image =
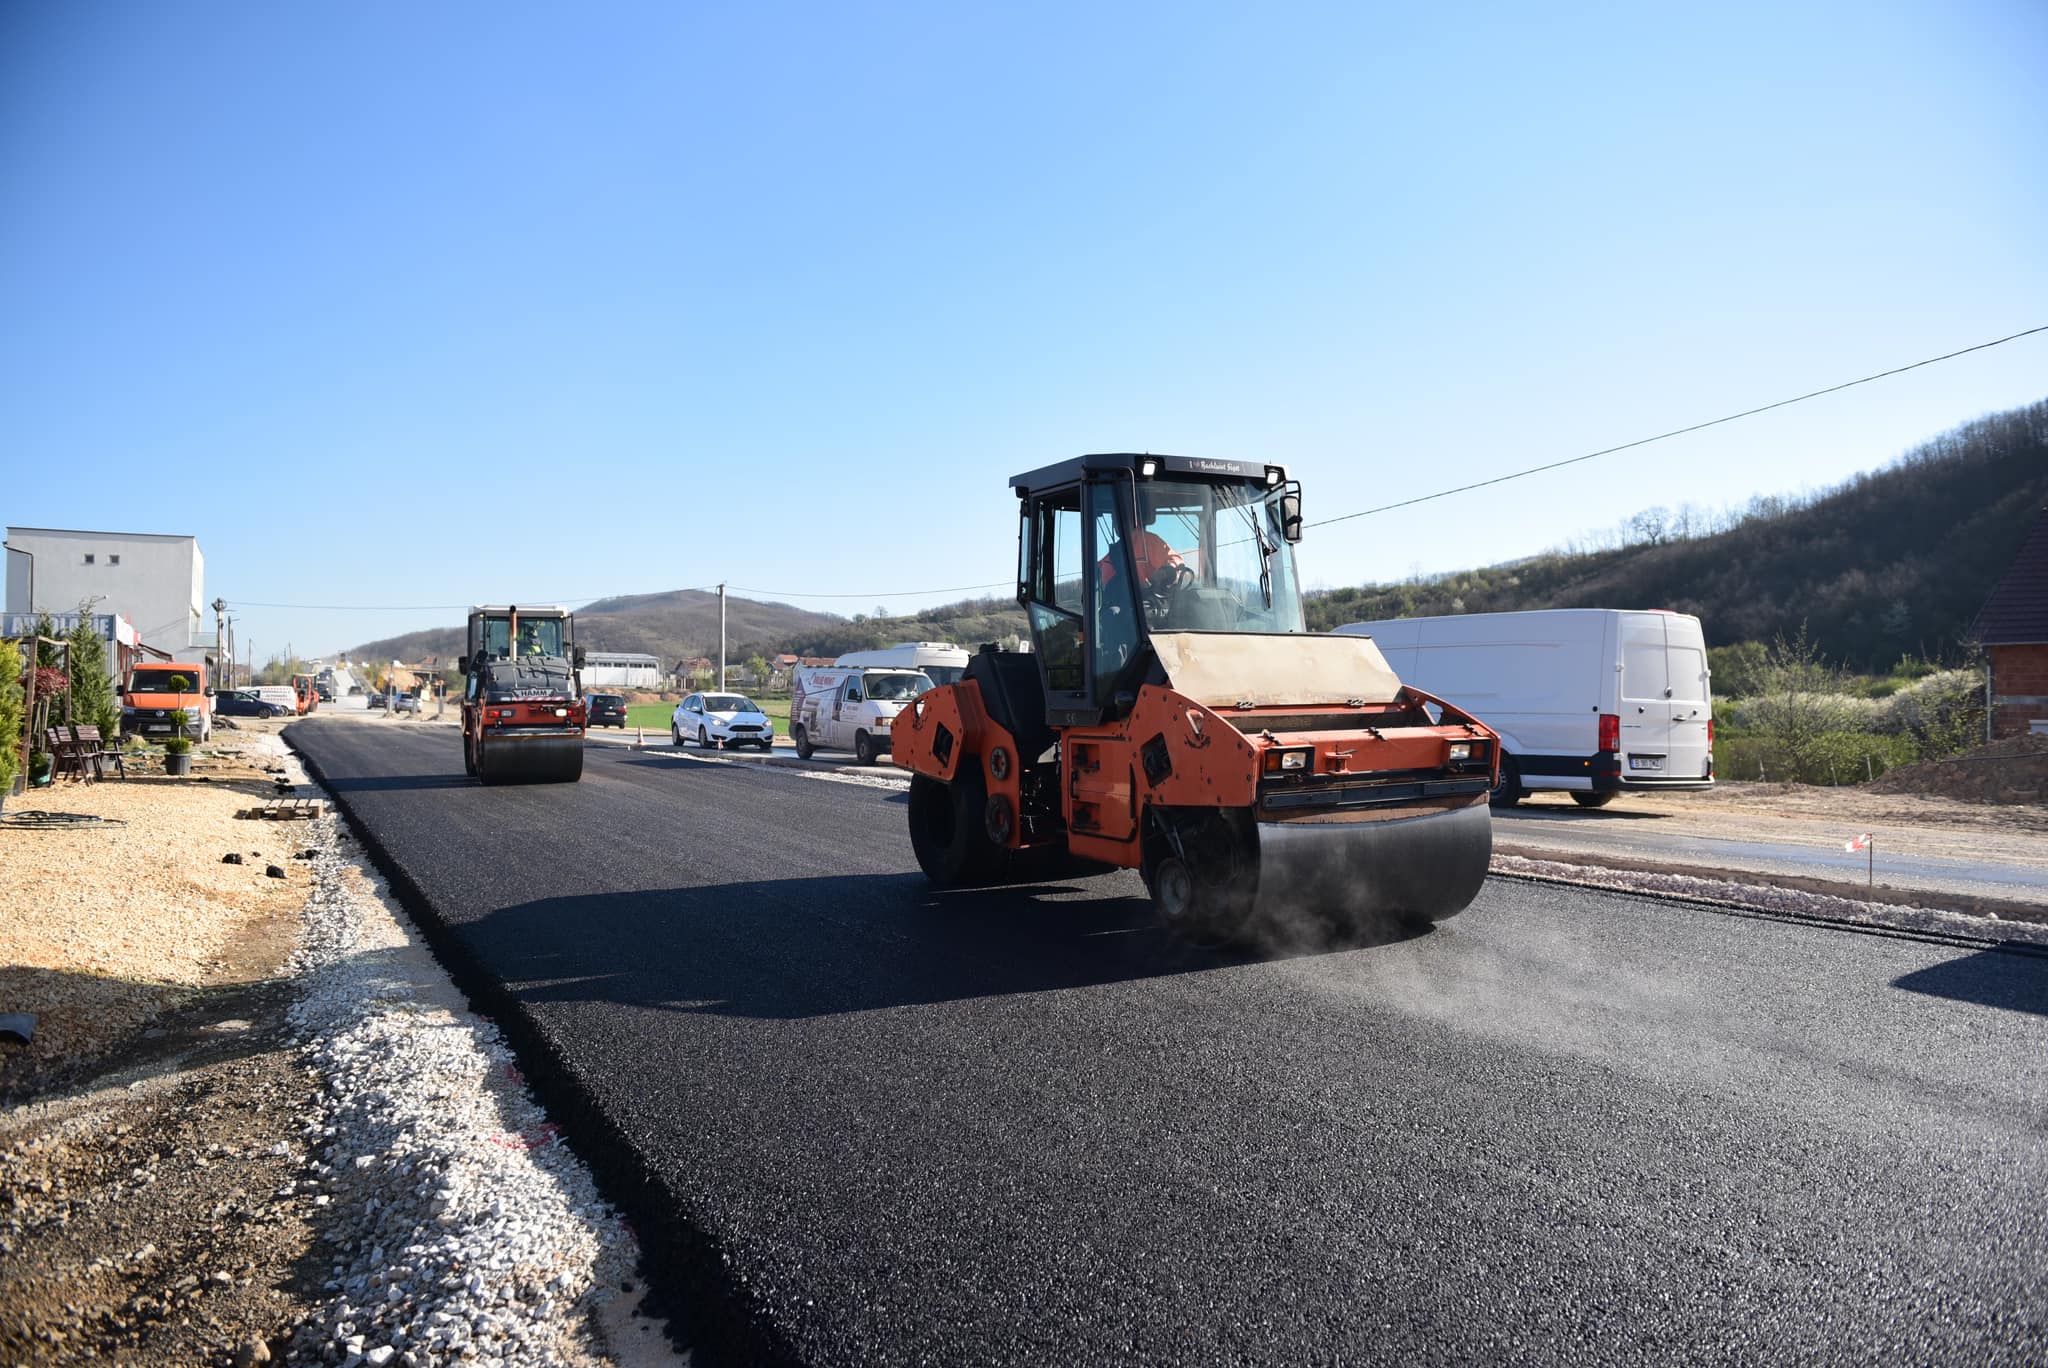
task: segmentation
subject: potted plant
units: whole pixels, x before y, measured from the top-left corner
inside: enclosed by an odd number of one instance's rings
[[[30,787],[42,787],[51,785],[53,781],[52,768],[52,757],[50,753],[42,750],[32,750],[29,755],[28,783]]]
[[[164,741],[165,759],[165,774],[170,775],[184,775],[190,772],[190,752],[194,742],[184,733],[189,721],[186,709],[173,710],[170,719],[174,732]]]

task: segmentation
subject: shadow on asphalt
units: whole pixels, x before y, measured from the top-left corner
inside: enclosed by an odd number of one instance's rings
[[[325,778],[325,785],[339,794],[378,791],[415,791],[458,788],[480,788],[479,780],[458,771],[454,773],[441,772],[412,775],[383,775]]]
[[[1927,995],[2048,1017],[2048,959],[1987,949],[1908,974],[1893,981],[1895,987]]]
[[[691,888],[555,897],[515,905],[448,928],[521,1003],[604,1002],[667,1011],[787,1019],[1004,995],[1031,994],[1208,971],[1247,962],[1249,954],[1186,945],[1159,930],[1148,898],[1103,896],[1099,883],[1060,881],[1025,887],[938,892],[918,874],[877,874],[758,881]]]

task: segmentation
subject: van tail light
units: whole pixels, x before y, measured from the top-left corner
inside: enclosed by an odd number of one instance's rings
[[[1599,717],[1597,750],[1604,752],[1618,752],[1620,748],[1620,717],[1615,714],[1603,714]]]
[[[1707,723],[1706,734],[1707,743],[1711,746],[1714,739],[1714,720],[1710,717]]]

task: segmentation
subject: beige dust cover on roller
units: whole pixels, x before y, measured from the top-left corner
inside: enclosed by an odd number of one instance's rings
[[[1368,637],[1312,634],[1236,634],[1183,632],[1152,634],[1151,641],[1173,689],[1209,707],[1228,708],[1242,701],[1258,706],[1341,704],[1354,699],[1374,704],[1392,701],[1402,685],[1374,642]]]

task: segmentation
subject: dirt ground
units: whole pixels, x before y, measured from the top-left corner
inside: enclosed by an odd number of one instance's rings
[[[297,824],[235,818],[276,793],[272,755],[232,737],[195,754],[194,778],[66,783],[7,801],[8,815],[33,809],[95,815],[125,822],[62,832],[0,828],[0,1009],[37,1015],[31,1044],[0,1040],[0,1193],[0,1362],[25,1363],[222,1364],[265,1361],[321,1296],[309,1215],[314,1198],[298,1194],[305,1149],[297,1125],[315,1089],[283,1031],[284,968],[295,946],[307,880],[295,855]]]
[[[1881,793],[1899,793],[1960,800],[1967,803],[2040,808],[2048,803],[2048,736],[2026,735],[2004,739],[1951,758],[1902,767],[1883,774],[1871,787]]]

